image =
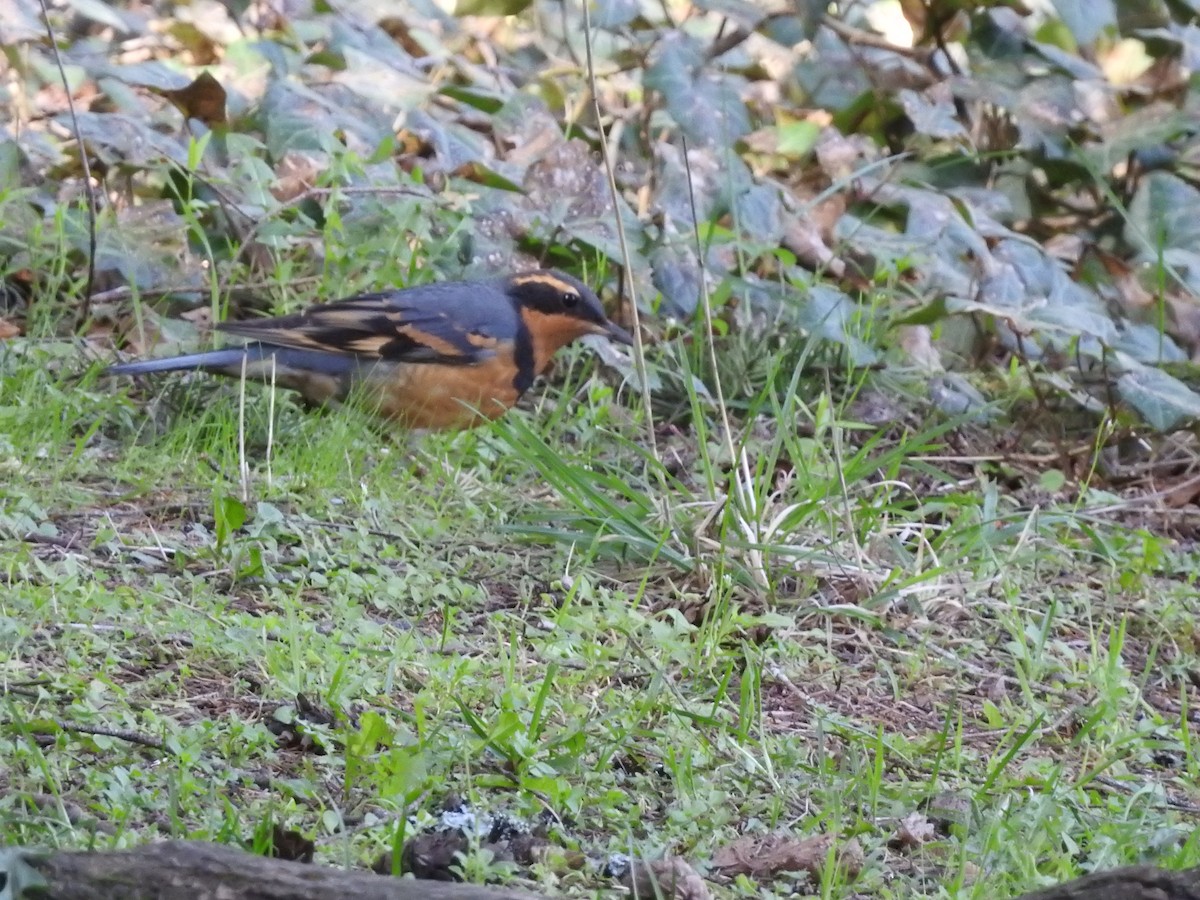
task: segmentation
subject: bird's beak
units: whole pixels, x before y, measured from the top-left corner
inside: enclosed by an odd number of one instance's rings
[[[623,328],[608,320],[605,324],[601,333],[608,337],[611,341],[622,344],[632,346],[634,342],[633,336]]]

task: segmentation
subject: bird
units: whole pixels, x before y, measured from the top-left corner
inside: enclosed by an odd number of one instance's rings
[[[187,370],[265,381],[297,392],[309,403],[318,406],[357,402],[389,422],[411,430],[449,430],[470,428],[499,417],[516,404],[559,349],[586,335],[601,335],[616,343],[631,345],[634,337],[607,317],[597,295],[580,280],[555,269],[540,269],[482,280],[440,282],[364,294],[311,306],[287,316],[220,322],[218,330],[248,340],[245,344],[193,354],[120,363],[103,370],[105,375],[124,376]]]

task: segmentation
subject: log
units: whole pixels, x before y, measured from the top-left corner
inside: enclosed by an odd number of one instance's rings
[[[541,895],[510,889],[392,877],[257,856],[229,846],[189,841],[166,841],[124,851],[92,852],[23,850],[0,847],[0,888],[8,887],[14,900],[326,900],[330,897],[352,896],[357,900],[538,900]],[[1100,872],[1021,896],[1015,900],[1200,900],[1200,867],[1175,871],[1145,865]],[[43,880],[41,885],[24,884],[21,862]]]
[[[327,900],[331,897],[353,897],[357,900],[535,900],[539,896],[528,892],[466,884],[415,880],[262,857],[233,847],[193,841],[169,841],[150,844],[126,851],[90,852],[24,850],[0,847],[0,877],[1,887],[7,867],[11,888],[22,879],[13,862],[22,862],[35,871],[45,883],[13,893],[14,900]]]
[[[1139,865],[1095,873],[1045,889],[1022,895],[1016,900],[1200,900],[1200,867],[1175,871],[1147,865]]]

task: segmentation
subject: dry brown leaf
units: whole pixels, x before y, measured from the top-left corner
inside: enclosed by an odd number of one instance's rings
[[[713,857],[712,866],[725,876],[745,875],[758,879],[772,878],[782,872],[804,872],[818,878],[836,839],[835,835],[818,835],[805,838],[797,838],[785,833],[776,833],[763,836],[744,835],[717,851]],[[838,847],[837,861],[852,877],[857,875],[863,864],[863,852],[854,839]]]
[[[889,847],[900,850],[910,850],[918,847],[936,838],[936,830],[932,822],[921,813],[914,811],[902,819],[895,835],[889,842]]]
[[[1163,503],[1170,509],[1179,509],[1188,505],[1194,505],[1200,503],[1200,478],[1192,477],[1164,490]]]
[[[0,340],[7,340],[21,335],[21,330],[15,323],[4,317],[0,317]]]
[[[1182,293],[1171,292],[1165,299],[1171,315],[1170,334],[1190,351],[1193,361],[1200,360],[1200,309],[1194,296]]]
[[[808,204],[805,211],[806,218],[815,224],[825,243],[830,244],[836,243],[835,230],[839,222],[846,212],[848,201],[844,192],[839,192],[832,195]]]
[[[922,371],[929,372],[941,372],[945,370],[939,351],[933,342],[931,329],[925,325],[904,325],[899,328],[899,346],[909,361]]]
[[[314,186],[322,169],[316,157],[310,154],[290,150],[280,160],[276,167],[277,176],[269,191],[276,200],[286,203],[301,196]]]
[[[877,157],[878,151],[865,139],[856,135],[843,135],[835,129],[830,128],[823,131],[815,146],[815,155],[819,166],[831,183],[851,180],[865,162],[869,162]]]
[[[1078,265],[1089,248],[1082,235],[1071,233],[1060,233],[1047,238],[1043,244],[1046,254],[1068,265]]]
[[[1092,252],[1110,277],[1113,279],[1112,284],[1117,290],[1117,296],[1125,311],[1135,315],[1139,312],[1152,308],[1157,304],[1157,299],[1153,292],[1143,285],[1133,267],[1125,260],[1097,248],[1093,248]]]
[[[741,138],[741,141],[750,152],[769,156],[778,154],[779,136],[779,129],[773,125],[753,131]]]
[[[564,143],[561,130],[555,121],[551,120],[546,128],[537,133],[527,136],[509,152],[505,158],[507,162],[524,167],[530,165],[544,156],[558,145]]]
[[[981,696],[996,704],[1000,704],[1008,698],[1008,692],[1005,678],[998,675],[984,677],[977,689],[977,693]]]
[[[662,897],[666,900],[711,900],[712,896],[704,879],[683,858],[668,856],[655,860],[637,860],[632,863],[627,873],[621,880],[624,886],[639,900]]]
[[[796,255],[798,261],[808,269],[816,271],[824,270],[837,279],[845,274],[845,263],[836,257],[823,240],[820,223],[805,219],[791,219],[786,227],[782,242],[785,247]]]
[[[1142,74],[1133,87],[1146,96],[1159,97],[1165,99],[1178,92],[1186,91],[1189,86],[1190,71],[1178,56],[1169,54],[1156,59]]]
[[[171,101],[188,119],[196,119],[211,127],[215,125],[222,125],[226,123],[226,92],[218,80],[208,72],[203,72],[184,88],[173,90],[160,90],[156,92]]]
[[[180,313],[180,318],[192,323],[197,328],[198,332],[202,335],[211,330],[213,321],[213,314],[211,306],[203,305]]]

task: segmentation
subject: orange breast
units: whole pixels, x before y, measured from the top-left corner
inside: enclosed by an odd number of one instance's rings
[[[406,363],[376,367],[366,378],[367,405],[383,416],[409,428],[445,429],[474,427],[487,419],[497,418],[514,405],[520,397],[514,385],[515,365],[511,353],[499,353],[494,357],[478,365],[460,366],[426,363]]]

